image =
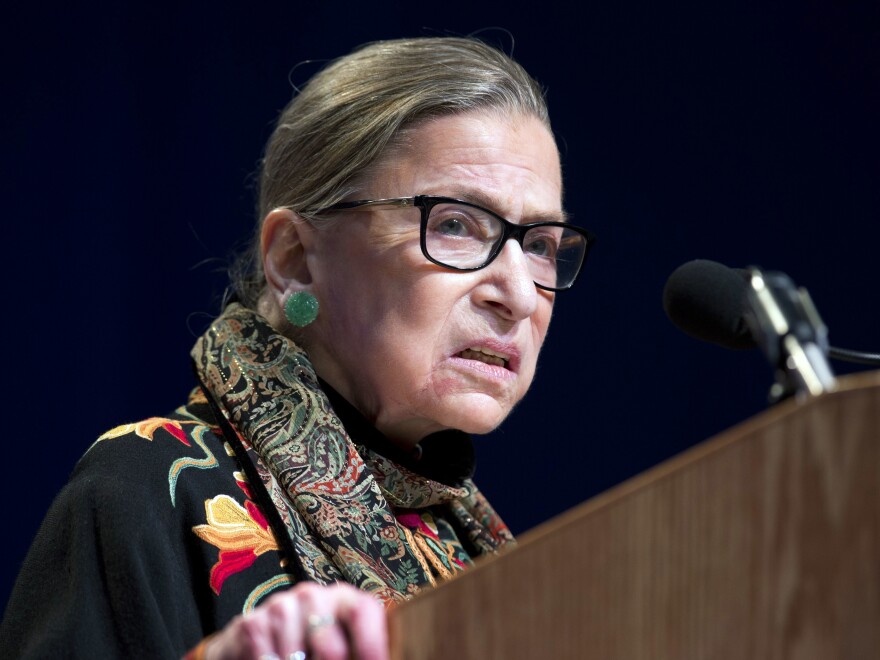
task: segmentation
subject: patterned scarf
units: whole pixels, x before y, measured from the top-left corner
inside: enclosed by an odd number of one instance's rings
[[[288,570],[302,578],[325,584],[345,580],[389,603],[411,596],[424,586],[449,577],[472,563],[471,556],[495,552],[513,542],[512,535],[468,476],[451,485],[420,473],[365,446],[353,442],[327,398],[305,352],[250,309],[233,303],[198,341],[191,352],[200,381],[236,437],[267,490],[291,543]]]

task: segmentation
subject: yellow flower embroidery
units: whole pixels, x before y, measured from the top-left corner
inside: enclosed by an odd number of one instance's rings
[[[210,583],[215,593],[219,594],[223,584],[228,577],[245,569],[252,565],[258,556],[271,550],[277,550],[278,546],[263,515],[253,502],[246,500],[244,508],[228,495],[218,495],[205,502],[206,517],[209,523],[193,527],[193,532],[203,540],[219,548],[218,562],[211,569]]]
[[[182,421],[159,417],[153,417],[134,424],[126,424],[118,426],[108,431],[100,436],[97,441],[116,438],[133,432],[138,436],[151,441],[155,432],[160,429],[164,429],[186,445],[190,444],[186,438],[182,428],[182,424],[195,424],[200,422],[192,421]]]
[[[247,509],[239,504],[230,496],[222,494],[204,502],[208,524],[195,526],[193,530],[199,537],[223,551],[252,550],[256,556],[271,550],[277,550],[278,546],[262,514],[252,502],[246,501]]]

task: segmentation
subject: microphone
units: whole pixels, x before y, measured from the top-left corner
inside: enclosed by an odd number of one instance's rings
[[[737,271],[712,261],[696,260],[683,265],[670,276],[664,289],[664,307],[669,318],[687,334],[728,348],[741,349],[759,345],[776,371],[776,382],[771,389],[771,401],[776,402],[792,395],[817,395],[836,388],[836,380],[827,360],[829,348],[826,328],[805,289],[798,289],[784,273],[764,272],[756,267]]]
[[[771,391],[771,401],[778,401],[793,394],[814,396],[836,389],[837,381],[827,359],[829,350],[828,331],[805,288],[797,288],[788,276],[779,272],[764,272],[755,266],[748,268],[749,280],[747,293],[748,307],[746,319],[755,340],[776,370],[777,380]]]
[[[663,293],[663,306],[667,316],[678,328],[690,336],[733,350],[751,349],[757,345],[747,322],[750,275],[748,269],[733,269],[714,261],[698,259],[685,263],[674,271],[667,280]],[[830,358],[851,363],[880,366],[880,354],[830,346],[827,351]]]
[[[690,336],[734,350],[752,349],[756,346],[745,316],[747,301],[747,284],[748,272],[742,269],[732,269],[717,262],[699,259],[685,263],[674,271],[667,280],[663,293],[663,306],[666,314],[673,324]]]

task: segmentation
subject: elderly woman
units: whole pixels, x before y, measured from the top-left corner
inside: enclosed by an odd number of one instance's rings
[[[530,387],[557,292],[573,285],[592,240],[589,232],[565,223],[559,158],[540,89],[516,62],[479,41],[454,37],[377,42],[335,62],[314,77],[284,110],[268,144],[260,178],[259,229],[248,267],[237,270],[235,298],[192,349],[198,384],[187,404],[169,416],[113,428],[90,448],[49,513],[23,568],[2,628],[1,646],[16,657],[127,657],[300,658],[386,657],[384,607],[409,597],[513,542],[510,533],[473,483],[471,433],[487,433],[501,423]]]

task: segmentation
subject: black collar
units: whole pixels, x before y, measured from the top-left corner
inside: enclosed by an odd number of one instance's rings
[[[368,448],[412,471],[447,485],[456,486],[461,484],[463,480],[473,476],[475,465],[475,458],[472,439],[468,434],[457,430],[448,430],[436,432],[423,438],[419,444],[420,452],[410,453],[398,447],[372,425],[359,411],[328,384],[319,378],[319,383],[340,420],[354,443]]]

